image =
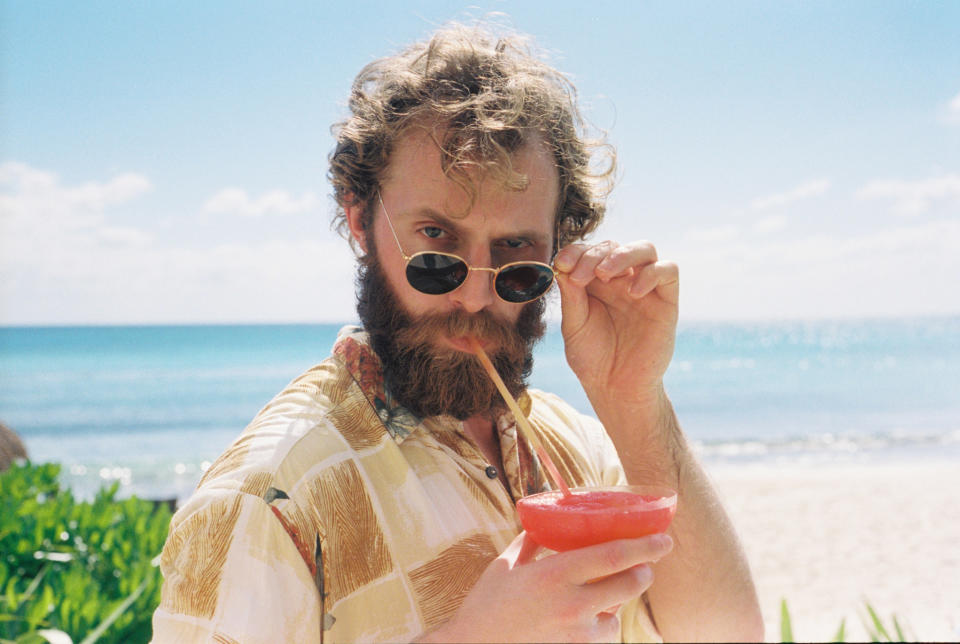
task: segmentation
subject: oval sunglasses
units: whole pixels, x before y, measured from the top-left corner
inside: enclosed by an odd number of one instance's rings
[[[501,299],[509,303],[524,303],[533,301],[545,295],[555,280],[556,270],[547,263],[533,261],[521,261],[508,263],[496,268],[471,266],[462,258],[453,254],[441,252],[424,251],[408,256],[404,251],[381,196],[378,190],[377,196],[401,255],[406,262],[406,278],[413,288],[425,294],[436,295],[449,293],[463,285],[470,271],[481,271],[493,273],[494,290]]]

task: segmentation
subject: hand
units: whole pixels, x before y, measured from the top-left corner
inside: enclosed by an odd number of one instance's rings
[[[597,397],[604,396],[609,400],[648,403],[655,401],[662,388],[662,379],[673,353],[678,315],[679,286],[678,267],[670,262],[658,261],[656,249],[648,241],[624,245],[607,241],[593,245],[573,243],[560,251],[555,259],[562,302],[562,330],[568,362],[595,406]]]
[[[453,617],[447,622],[417,641],[527,642],[536,641],[607,642],[620,640],[620,625],[615,613],[616,607],[642,594],[652,584],[653,574],[648,564],[661,558],[672,549],[672,541],[665,535],[615,541],[532,560],[539,547],[523,532],[488,566]]]

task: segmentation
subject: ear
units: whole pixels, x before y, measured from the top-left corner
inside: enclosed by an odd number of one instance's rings
[[[358,245],[362,250],[364,254],[368,254],[368,248],[366,242],[366,232],[363,225],[363,214],[366,208],[366,204],[354,199],[349,206],[344,206],[344,210],[346,218],[351,235]]]

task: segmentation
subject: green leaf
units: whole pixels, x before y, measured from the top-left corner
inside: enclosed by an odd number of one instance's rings
[[[871,619],[873,626],[875,630],[870,631],[870,634],[874,641],[893,641],[873,607],[867,602],[865,602],[865,606]],[[881,636],[884,640],[879,640]]]
[[[897,636],[898,640],[902,642],[909,641],[895,614],[892,617],[894,626]]]
[[[846,633],[845,630],[845,623],[846,619],[844,617],[841,621],[837,631],[833,638],[832,642],[845,642]]]
[[[37,629],[64,633],[76,642],[101,626],[101,644],[149,641],[152,614],[159,602],[162,578],[152,561],[161,550],[169,530],[170,512],[165,506],[158,510],[152,502],[135,498],[117,499],[118,485],[101,488],[92,501],[76,500],[70,490],[60,488],[58,465],[15,465],[0,474],[0,642],[15,641],[19,644],[43,644],[56,635],[44,638]]]
[[[794,640],[793,631],[789,612],[786,600],[782,598],[781,603],[781,620],[780,624],[781,638],[781,642],[793,642]]]

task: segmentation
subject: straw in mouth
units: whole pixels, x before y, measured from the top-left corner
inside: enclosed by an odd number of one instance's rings
[[[564,497],[572,497],[568,486],[545,450],[542,444],[530,425],[515,399],[508,389],[478,340],[472,336],[466,336],[473,351],[496,386],[505,402],[515,418],[518,427],[525,438],[533,447],[540,460],[547,470],[555,486],[562,491]]]

